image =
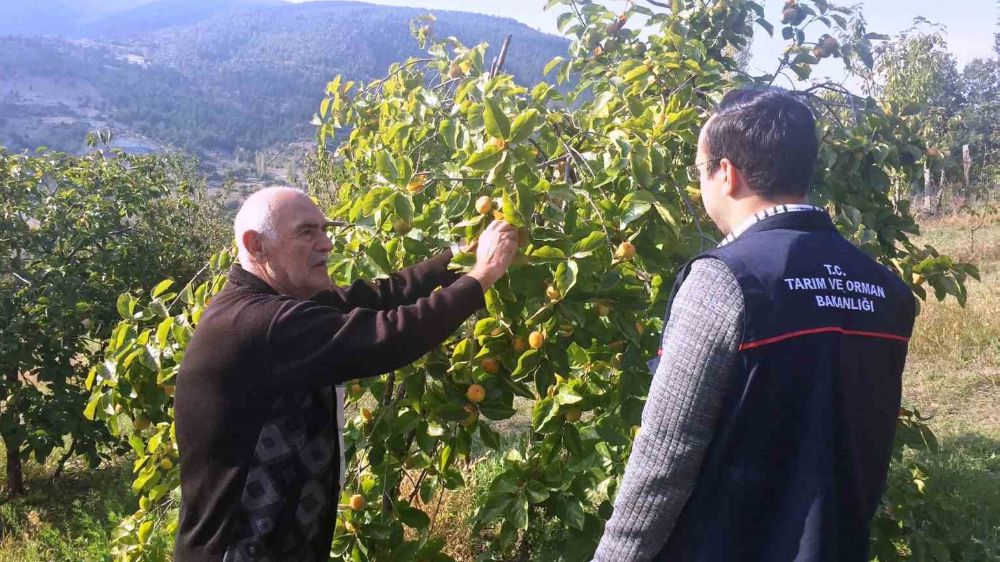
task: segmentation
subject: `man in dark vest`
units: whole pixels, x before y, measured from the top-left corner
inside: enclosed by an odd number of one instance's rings
[[[322,213],[304,192],[289,188],[269,188],[255,193],[244,203],[234,222],[240,262],[229,271],[228,283],[205,310],[191,340],[177,378],[175,417],[180,459],[182,498],[174,561],[179,562],[325,562],[329,558],[343,467],[338,418],[344,393],[333,388],[350,379],[372,376],[405,366],[442,343],[465,320],[484,306],[484,292],[506,271],[517,248],[517,230],[503,221],[493,221],[479,238],[475,266],[467,276],[448,270],[454,249],[373,283],[358,281],[346,288],[332,287],[326,264],[332,247]]]
[[[676,562],[867,562],[870,524],[883,492],[901,394],[901,377],[915,315],[915,301],[906,284],[839,235],[825,210],[805,204],[819,149],[814,118],[808,107],[793,95],[780,89],[746,89],[728,93],[701,133],[691,181],[699,180],[704,208],[725,237],[717,247],[694,258],[679,274],[668,309],[660,358],[652,363],[654,374],[639,433],[595,559],[601,562],[660,560]]]

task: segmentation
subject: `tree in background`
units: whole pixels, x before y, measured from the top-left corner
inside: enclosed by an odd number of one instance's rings
[[[923,162],[924,178],[922,189],[926,206],[930,206],[943,186],[948,168],[958,169],[957,163],[961,160],[962,126],[961,114],[966,102],[961,77],[954,56],[948,51],[943,27],[931,24],[923,18],[917,18],[914,26],[876,48],[875,71],[869,75],[868,89],[891,110],[898,111],[926,142],[928,149],[921,155],[915,155]]]
[[[226,242],[229,232],[223,225],[225,210],[220,200],[206,196],[190,165],[174,157],[107,154],[97,149],[82,158],[46,151],[33,156],[0,151],[0,304],[0,436],[6,449],[7,492],[14,496],[24,491],[21,461],[32,455],[41,464],[58,448],[67,447],[59,466],[74,454],[86,456],[92,467],[100,461],[100,444],[108,438],[107,428],[86,421],[82,411],[88,400],[83,383],[89,368],[91,354],[115,326],[117,293],[151,287],[167,275],[191,276],[213,250]],[[152,361],[151,356],[133,357],[136,361]]]

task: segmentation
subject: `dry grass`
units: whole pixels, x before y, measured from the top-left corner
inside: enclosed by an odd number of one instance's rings
[[[970,280],[968,304],[963,309],[952,298],[944,302],[931,301],[924,303],[911,344],[909,366],[904,385],[907,400],[921,407],[926,413],[936,415],[935,427],[946,436],[975,430],[1000,439],[1000,216],[973,232],[973,228],[959,218],[950,218],[923,225],[925,233],[920,240],[957,259],[975,264],[980,268],[982,282]]]

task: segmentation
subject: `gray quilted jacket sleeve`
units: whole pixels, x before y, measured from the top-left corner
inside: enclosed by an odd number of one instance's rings
[[[670,318],[664,332],[661,358],[643,411],[641,429],[635,441],[615,503],[613,512],[594,557],[596,562],[626,562],[651,560],[664,546],[695,484],[705,452],[711,442],[742,335],[745,309],[742,293],[733,273],[719,260],[703,259],[695,262],[676,296]]]

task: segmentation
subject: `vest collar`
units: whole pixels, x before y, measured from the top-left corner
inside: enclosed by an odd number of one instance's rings
[[[725,239],[720,247],[753,233],[780,229],[804,231],[820,231],[824,230],[837,231],[830,217],[824,210],[815,207],[808,210],[797,210],[793,212],[781,212],[764,217],[747,227],[735,237]]]
[[[229,282],[238,285],[246,287],[257,292],[271,294],[278,294],[276,290],[260,278],[244,269],[238,263],[232,265],[228,275]]]

